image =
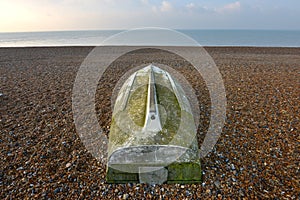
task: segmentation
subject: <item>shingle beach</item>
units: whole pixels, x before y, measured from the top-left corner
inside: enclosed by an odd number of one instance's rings
[[[201,162],[203,180],[202,184],[165,184],[161,185],[131,184],[106,184],[106,163],[95,159],[86,149],[76,131],[72,110],[72,91],[77,72],[84,59],[93,48],[89,47],[30,47],[26,48],[0,48],[0,199],[151,199],[223,199],[238,198],[253,199],[257,198],[300,199],[300,87],[300,48],[226,47],[209,47],[205,48],[214,60],[222,75],[226,91],[227,103],[226,121],[221,135],[213,150]],[[115,86],[124,73],[129,69],[147,62],[155,62],[165,64],[180,72],[192,86],[198,99],[200,112],[198,134],[199,146],[201,146],[209,125],[210,109],[210,100],[209,93],[202,78],[188,62],[173,54],[153,49],[142,49],[121,57],[111,64],[100,79],[96,95],[96,111],[99,123],[105,135],[109,136],[111,117],[111,97]]]

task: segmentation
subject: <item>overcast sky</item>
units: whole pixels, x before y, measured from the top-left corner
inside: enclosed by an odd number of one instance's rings
[[[160,27],[180,29],[278,29],[283,30],[287,29],[300,30],[300,0],[236,0],[173,0],[0,0],[0,32],[29,31],[72,30],[90,30],[113,29],[124,29],[144,27]]]

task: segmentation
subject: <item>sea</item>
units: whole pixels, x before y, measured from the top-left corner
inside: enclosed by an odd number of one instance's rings
[[[300,47],[300,30],[175,30],[178,32],[186,35],[191,38],[202,46],[247,46],[270,47]],[[27,47],[50,46],[96,46],[103,45],[103,41],[106,41],[109,37],[125,32],[122,30],[90,30],[86,31],[60,31],[38,32],[14,32],[8,33],[0,32],[0,47]]]

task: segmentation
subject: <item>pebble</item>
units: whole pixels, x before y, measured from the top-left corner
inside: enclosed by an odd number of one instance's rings
[[[235,170],[235,168],[234,164],[231,164],[231,169],[234,170]]]
[[[69,168],[72,164],[71,163],[67,163],[66,166],[66,168]]]
[[[130,194],[123,194],[123,198],[124,200],[128,199],[129,195]]]
[[[215,186],[218,188],[220,188],[220,184],[221,186],[220,181],[219,182],[218,180],[214,182]]]
[[[54,194],[56,194],[60,192],[61,192],[61,188],[57,188],[54,190]]]
[[[18,171],[25,169],[21,166],[22,167],[18,167],[17,170]]]
[[[175,199],[212,198],[245,199],[270,198],[288,199],[297,198],[299,185],[295,176],[299,170],[298,155],[294,148],[298,146],[297,129],[300,120],[296,111],[300,110],[299,93],[295,86],[299,79],[299,69],[300,65],[299,48],[242,48],[236,47],[208,48],[224,80],[227,98],[226,123],[213,151],[201,160],[202,168],[203,182],[198,184],[165,184],[152,186],[143,184],[109,184],[105,182],[106,169],[104,159],[97,160],[87,151],[76,131],[72,111],[72,89],[76,74],[84,58],[94,48],[88,47],[73,48],[67,47],[55,48],[24,48],[2,49],[0,53],[0,74],[4,74],[7,79],[0,83],[0,96],[5,101],[0,101],[1,113],[0,118],[1,145],[3,156],[0,176],[1,196],[11,199],[123,199]],[[202,144],[210,122],[210,96],[202,77],[198,75],[194,68],[178,58],[170,60],[171,54],[165,55],[161,52],[151,52],[146,61],[172,65],[187,79],[199,96],[201,113],[201,122],[199,128],[199,144]],[[106,129],[104,134],[109,134],[111,115],[110,95],[115,84],[129,67],[145,63],[140,57],[144,53],[137,53],[123,63],[122,57],[104,72],[102,82],[109,84],[99,84],[95,99],[96,113],[106,113],[98,117],[99,124]]]

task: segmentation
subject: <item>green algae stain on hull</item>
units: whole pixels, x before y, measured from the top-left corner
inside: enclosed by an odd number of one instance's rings
[[[127,80],[120,90],[115,106],[112,120],[109,140],[107,177],[107,181],[113,183],[138,182],[147,180],[147,175],[140,171],[152,167],[160,167],[166,170],[157,170],[158,176],[163,176],[158,173],[166,173],[167,180],[152,180],[156,172],[148,172],[149,182],[153,182],[161,183],[165,182],[170,183],[191,183],[201,181],[201,170],[200,161],[198,155],[198,147],[196,137],[196,128],[189,104],[181,87],[168,73],[154,66],[149,66],[138,71]],[[149,106],[149,86],[154,80],[155,96],[161,129],[157,131],[151,131],[147,130],[147,126],[146,117]],[[150,73],[153,74],[151,78]]]
[[[195,162],[181,163],[176,162],[169,165],[164,168],[167,169],[168,173],[168,178],[166,182],[163,183],[167,183],[172,184],[178,183],[182,184],[201,183],[202,179],[201,174],[201,168],[200,163]],[[107,182],[112,183],[129,183],[127,182],[135,183],[139,183],[139,173],[130,173],[122,171],[112,168],[108,168],[107,175]],[[131,167],[130,165],[128,166],[124,166],[127,167]]]
[[[136,89],[132,94],[129,99],[128,108],[127,107],[129,115],[129,116],[135,124],[141,127],[144,125],[145,118],[146,114],[147,96],[147,84]]]

